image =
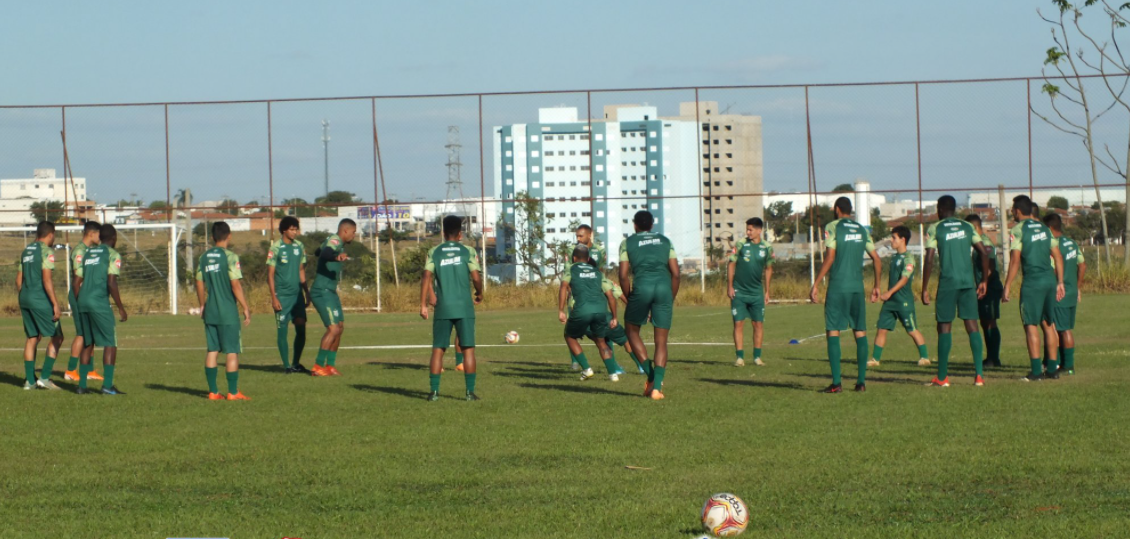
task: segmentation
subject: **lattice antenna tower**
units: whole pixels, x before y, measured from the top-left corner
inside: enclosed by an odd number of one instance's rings
[[[464,196],[461,175],[462,162],[460,154],[461,148],[459,126],[449,126],[446,146],[448,177],[446,184],[446,194],[444,208],[444,214],[466,215],[461,205]]]

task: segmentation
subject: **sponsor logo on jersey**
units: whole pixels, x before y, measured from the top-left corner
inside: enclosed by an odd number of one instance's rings
[[[1069,252],[1064,256],[1065,260],[1069,260],[1077,258],[1078,252],[1074,250],[1072,250]]]
[[[447,246],[449,247],[444,247],[440,250],[445,251],[462,251],[462,248],[458,246]]]
[[[116,259],[114,262],[116,268],[120,269],[121,267],[121,261],[120,259]]]
[[[597,274],[594,272],[589,271],[587,272],[582,272],[577,275],[581,278],[596,278]]]
[[[658,238],[649,239],[641,240],[637,245],[640,247],[656,244],[660,244],[662,240]]]
[[[55,262],[55,258],[53,253],[47,256],[47,261],[54,263]]]
[[[856,233],[846,234],[843,241],[850,241],[855,242],[862,241],[862,234]]]
[[[960,239],[965,237],[965,233],[962,229],[957,231],[947,233],[945,237],[946,240]]]
[[[1048,236],[1046,232],[1037,232],[1039,233],[1034,233],[1029,237],[1029,241],[1043,241],[1048,239]]]
[[[449,258],[445,259],[440,262],[440,266],[446,266],[455,265],[461,263],[463,257],[457,256],[453,258]]]

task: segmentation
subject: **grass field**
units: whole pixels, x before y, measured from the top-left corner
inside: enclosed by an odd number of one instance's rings
[[[1130,523],[1129,337],[1130,313],[1121,309],[1126,296],[1087,297],[1080,307],[1077,363],[1079,375],[1032,384],[1019,381],[1027,364],[1014,303],[1003,310],[1005,368],[988,370],[986,387],[974,388],[966,339],[956,336],[950,389],[923,388],[933,372],[915,365],[916,354],[905,335],[892,334],[881,367],[871,369],[867,394],[818,395],[829,379],[823,338],[787,346],[788,339],[822,333],[821,306],[770,306],[763,367],[733,368],[729,312],[721,308],[687,307],[676,310],[673,342],[672,352],[663,402],[642,398],[642,377],[631,373],[615,384],[601,377],[582,383],[570,369],[554,312],[547,310],[495,311],[478,318],[479,345],[500,344],[505,330],[521,331],[521,345],[480,347],[479,403],[463,402],[463,381],[449,354],[440,403],[425,403],[430,325],[411,315],[348,315],[344,345],[416,347],[342,350],[338,362],[343,378],[312,378],[280,373],[270,316],[257,316],[245,334],[241,388],[253,402],[206,401],[200,320],[190,317],[138,317],[120,326],[119,397],[22,390],[19,319],[0,319],[4,359],[0,379],[4,464],[0,469],[2,537],[122,538],[127,537],[335,538],[368,537],[580,537],[683,538],[699,535],[698,511],[709,494],[730,490],[745,499],[753,516],[745,537],[1127,537]],[[312,363],[319,331],[312,331],[304,363]],[[844,375],[849,388],[856,369],[847,362]],[[846,342],[845,361],[854,360],[854,347]],[[936,336],[926,332],[932,355]],[[933,314],[919,306],[922,321]]]

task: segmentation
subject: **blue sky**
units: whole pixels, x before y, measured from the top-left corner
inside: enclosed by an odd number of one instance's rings
[[[676,1],[620,1],[522,2],[489,0],[476,3],[235,1],[159,2],[21,2],[6,6],[0,29],[6,52],[0,56],[0,104],[114,103],[671,86],[846,82],[1027,76],[1037,74],[1051,36],[1034,11],[1052,3],[1029,0],[924,2],[878,0],[854,2]],[[1026,179],[1026,147],[1021,139],[997,149],[983,145],[1015,136],[1026,122],[1023,83],[961,88],[950,86],[923,89],[924,143],[936,137],[922,157],[936,160],[927,181],[985,182],[1002,169],[1007,183]],[[814,91],[818,174],[829,183],[869,176],[881,188],[903,188],[915,161],[904,145],[913,134],[913,89]],[[186,184],[205,197],[264,198],[266,169],[265,106],[175,107],[170,113],[173,189]],[[372,199],[372,165],[368,101],[325,104],[274,105],[275,199],[302,193],[321,172],[320,118],[332,123],[331,167],[336,185]],[[68,110],[75,173],[91,178],[91,191],[104,200],[136,192],[145,199],[164,197],[163,110],[151,109]],[[461,125],[466,162],[477,184],[477,101],[470,99],[378,102],[389,190],[403,199],[433,195],[444,180],[442,147],[448,125]],[[794,139],[803,132],[796,91],[705,92],[739,112],[764,115],[767,188],[787,190],[804,180],[804,148]],[[0,111],[0,170],[0,177],[23,176],[34,166],[62,168],[58,140],[58,111]],[[538,106],[585,103],[583,93],[525,99],[490,99],[485,105],[486,124],[531,121]],[[647,101],[672,114],[678,101],[694,98],[688,93],[601,96],[593,101]],[[1043,151],[1049,176],[1078,166],[1075,156],[1053,157]],[[955,155],[970,162],[953,170]],[[1060,176],[1038,180],[1061,184]]]

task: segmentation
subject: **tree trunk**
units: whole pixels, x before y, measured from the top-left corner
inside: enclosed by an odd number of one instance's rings
[[[1096,197],[1099,207],[1102,231],[1104,239],[1104,252],[1108,266],[1111,262],[1110,239],[1108,229],[1106,213],[1106,209],[1103,204],[1097,173],[1096,160],[1094,153],[1094,148],[1092,132],[1092,121],[1086,96],[1082,82],[1079,78],[1076,78],[1086,119],[1086,140],[1090,163],[1093,182],[1095,187]]]

